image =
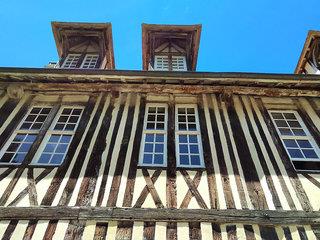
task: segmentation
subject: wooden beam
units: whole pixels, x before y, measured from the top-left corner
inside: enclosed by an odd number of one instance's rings
[[[31,83],[29,84],[21,84],[25,90],[44,92],[47,94],[60,94],[65,91],[70,92],[82,93],[99,92],[122,92],[127,93],[131,92],[135,93],[176,94],[210,94],[215,93],[238,94],[261,96],[284,97],[318,97],[320,94],[320,90],[294,89],[281,89],[275,88],[253,87],[238,86],[194,85],[184,85],[162,84],[134,84],[96,83],[91,84],[79,83],[75,84],[63,83]]]
[[[50,207],[43,206],[39,207],[0,207],[0,220],[20,220],[25,219],[48,220],[52,219],[67,220],[85,220],[108,221],[145,221],[168,222],[213,222],[222,224],[225,223],[240,223],[266,225],[288,225],[292,224],[305,225],[312,225],[320,223],[320,211],[307,212],[305,211],[289,211],[279,210],[275,211],[269,210],[246,210],[228,209],[224,210],[210,209],[172,209],[168,208],[164,209],[148,208],[119,208],[97,207]]]

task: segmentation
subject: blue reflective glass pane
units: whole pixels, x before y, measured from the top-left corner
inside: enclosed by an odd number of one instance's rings
[[[309,141],[307,140],[297,140],[298,143],[301,148],[312,148],[312,147]]]
[[[197,143],[198,142],[197,137],[196,135],[189,135],[189,143]]]
[[[17,134],[14,139],[13,141],[18,142],[22,142],[26,136],[25,134]]]
[[[298,146],[295,140],[289,139],[285,139],[283,140],[286,147],[288,147],[297,148]]]
[[[188,153],[188,145],[182,144],[180,144],[179,147],[179,153]]]
[[[147,164],[151,164],[152,162],[152,154],[144,154],[143,159],[143,163]]]
[[[190,153],[196,154],[200,152],[199,151],[198,145],[190,145]]]
[[[155,144],[155,152],[158,153],[163,153],[164,148],[163,144]]]
[[[57,144],[52,144],[48,143],[45,147],[44,152],[48,152],[46,153],[50,152],[54,152],[56,145]]]
[[[60,142],[61,143],[69,143],[71,139],[71,136],[69,135],[62,135]]]
[[[37,135],[29,134],[28,134],[25,140],[25,142],[34,142],[36,138]]]
[[[191,165],[198,166],[200,165],[200,159],[199,155],[192,155],[191,158]]]
[[[288,149],[288,150],[290,157],[295,158],[304,158],[300,150],[298,149]]]
[[[146,142],[153,142],[154,140],[154,134],[146,134],[145,141]]]
[[[163,164],[163,155],[161,154],[155,154],[154,157],[154,164]]]
[[[31,147],[32,144],[30,143],[25,143],[21,144],[21,145],[18,151],[19,152],[28,152]]]
[[[21,163],[24,159],[26,155],[25,153],[18,153],[13,157],[12,162],[15,163]]]
[[[313,149],[304,149],[302,150],[306,158],[318,158],[317,154],[316,153]]]
[[[68,145],[66,144],[59,144],[56,149],[56,153],[65,153],[67,149]]]
[[[53,155],[53,156],[50,162],[52,164],[57,164],[57,165],[62,163],[64,155],[62,154],[57,154]]]
[[[156,134],[156,142],[164,142],[164,135],[162,134]]]
[[[187,139],[187,135],[179,135],[179,142],[182,143],[187,143],[188,142]]]
[[[50,136],[49,142],[55,142],[55,143],[59,142],[60,136],[61,135],[54,135]]]
[[[41,154],[40,159],[39,157],[38,163],[44,163],[42,164],[49,163],[51,156],[51,154]]]
[[[143,151],[148,152],[153,152],[153,144],[145,144],[145,150]]]
[[[189,159],[188,155],[180,155],[180,165],[189,165]]]

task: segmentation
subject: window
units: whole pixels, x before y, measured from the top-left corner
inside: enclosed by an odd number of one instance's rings
[[[59,111],[45,135],[36,154],[33,157],[32,165],[60,165],[64,159],[82,114],[83,108],[81,107],[75,107],[63,106]],[[44,124],[47,120],[48,116],[52,109],[52,106],[33,106],[28,112],[17,128],[2,149],[0,153],[0,164],[10,164],[17,165],[22,163],[35,141],[37,137],[42,129]]]
[[[288,155],[294,166],[298,170],[320,170],[320,161],[319,157],[320,155],[319,148],[305,125],[299,115],[296,111],[269,111],[270,114],[279,136]]]
[[[62,66],[62,68],[77,68],[77,67],[81,54],[68,54],[68,55],[65,60]]]
[[[86,54],[86,55],[81,66],[81,68],[86,69],[92,69],[96,68],[97,63],[98,61],[99,55],[95,54]]]
[[[197,109],[197,105],[182,105],[178,104],[180,105],[176,105],[175,135],[176,141],[176,149],[177,167],[204,167],[202,146],[201,141],[202,141],[201,136],[198,117]]]
[[[184,56],[172,56],[172,70],[175,71],[185,71],[187,70],[185,58]]]
[[[76,130],[78,124],[83,110],[82,107],[62,107],[58,113],[56,117],[48,131],[38,151],[33,160],[32,164],[49,165],[60,165],[63,161]]]
[[[164,71],[168,71],[169,69],[169,61],[168,56],[155,56],[155,60],[154,67],[155,65],[154,69],[157,70]]]
[[[0,154],[0,163],[11,164],[21,164],[25,158],[32,145],[35,140],[48,116],[52,108],[49,107],[33,106],[26,115],[10,138],[4,146]]]
[[[139,166],[166,166],[167,150],[167,105],[158,103],[156,104],[147,104],[144,122],[142,142],[141,147],[139,161]]]
[[[64,68],[70,68],[68,69],[75,68],[79,68],[79,64],[81,69],[94,69],[98,67],[97,64],[98,64],[99,56],[98,54],[84,54],[86,55],[78,54],[68,54],[64,62],[61,67]],[[83,62],[82,60],[83,58]],[[81,62],[81,66],[80,64]]]
[[[171,58],[168,57],[170,56],[164,55],[156,55],[155,58],[154,68],[155,70],[164,71],[187,71],[186,61],[185,56],[171,56]]]

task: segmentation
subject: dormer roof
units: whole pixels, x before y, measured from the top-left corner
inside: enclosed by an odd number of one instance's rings
[[[320,38],[320,31],[309,30],[306,40],[304,45],[298,62],[296,68],[294,72],[295,74],[299,74],[304,73],[306,63],[311,56],[311,52],[313,49],[314,44],[313,44],[315,40]]]
[[[197,59],[200,39],[201,29],[201,25],[168,25],[146,24],[142,24],[142,46],[143,70],[148,70],[149,65],[152,61],[152,59],[156,50],[162,47],[165,47],[166,42],[170,41],[175,47],[174,48],[185,52],[187,61],[188,68],[191,72],[196,70]]]

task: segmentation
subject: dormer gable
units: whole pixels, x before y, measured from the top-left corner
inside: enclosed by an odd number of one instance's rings
[[[143,70],[168,71],[195,71],[196,67],[201,30],[201,25],[166,25],[144,24],[142,26],[142,40],[143,62]]]
[[[112,28],[110,23],[80,23],[58,22],[52,22],[52,27],[55,40],[59,57],[59,61],[58,68],[99,69],[114,69],[114,59],[112,39]]]
[[[296,74],[320,74],[320,31],[309,31],[306,40],[295,71]]]

